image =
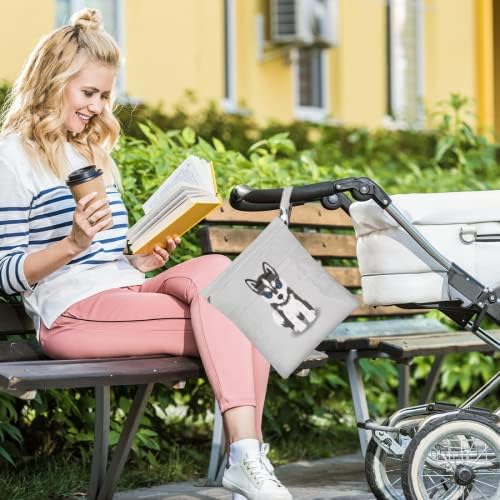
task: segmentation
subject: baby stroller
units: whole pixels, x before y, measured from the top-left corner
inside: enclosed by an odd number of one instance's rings
[[[487,317],[500,325],[500,279],[492,277],[491,265],[494,248],[473,243],[500,242],[499,210],[487,210],[495,206],[500,209],[499,192],[461,193],[460,205],[456,203],[457,192],[432,195],[397,195],[393,198],[401,208],[401,212],[389,196],[372,180],[363,177],[345,179],[294,188],[291,198],[292,206],[319,200],[326,209],[342,209],[351,216],[358,240],[357,251],[365,303],[372,305],[397,305],[403,308],[438,309],[461,327],[472,332],[499,352],[500,342],[480,326]],[[499,393],[500,372],[459,406],[441,402],[400,409],[381,425],[371,421],[359,422],[358,426],[372,431],[372,438],[367,449],[365,465],[369,486],[377,499],[453,500],[468,499],[500,500],[500,407],[494,412],[475,406],[489,395]],[[231,191],[230,202],[235,209],[246,211],[274,210],[279,207],[282,189],[251,189],[245,186],[238,186]],[[438,241],[440,248],[452,251],[457,237],[461,241],[460,253],[450,252],[461,265],[447,259],[429,240]],[[450,214],[457,209],[462,212],[460,228],[453,227]],[[439,205],[439,224],[429,219],[432,206]],[[474,270],[474,276],[461,267]],[[453,232],[455,240],[451,243],[450,236]],[[351,202],[348,192],[356,202]],[[412,286],[407,285],[411,276]],[[476,218],[479,210],[482,218]]]

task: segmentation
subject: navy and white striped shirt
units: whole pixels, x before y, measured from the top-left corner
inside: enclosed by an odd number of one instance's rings
[[[71,192],[56,176],[46,169],[33,164],[33,160],[22,145],[19,137],[13,133],[0,139],[0,292],[7,294],[21,293],[25,307],[39,329],[40,319],[49,328],[58,316],[74,303],[106,289],[144,283],[144,274],[132,267],[124,255],[128,225],[128,215],[119,192],[114,185],[106,188],[112,212],[113,228],[97,233],[91,246],[66,265],[51,274],[32,287],[27,281],[23,269],[24,261],[28,253],[39,250],[64,238],[70,233],[75,205]],[[70,167],[68,173],[89,163],[69,145],[65,144],[65,149]]]

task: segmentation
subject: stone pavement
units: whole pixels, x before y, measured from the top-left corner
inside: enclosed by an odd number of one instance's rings
[[[361,455],[347,455],[332,458],[308,462],[304,461],[285,465],[277,468],[276,472],[281,481],[289,488],[295,500],[327,500],[331,499],[340,500],[373,500],[374,496],[370,494],[365,480],[364,469],[364,463]],[[188,500],[205,500],[218,499],[231,500],[231,493],[222,488],[197,486],[192,482],[182,482],[169,484],[161,486],[117,493],[113,498],[117,500],[161,500],[165,499]]]

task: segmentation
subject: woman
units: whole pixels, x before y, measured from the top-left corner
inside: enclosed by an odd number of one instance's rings
[[[0,140],[0,177],[3,181],[0,196],[0,290],[6,294],[21,293],[25,306],[36,326],[41,347],[47,355],[58,359],[142,355],[163,353],[200,357],[221,410],[229,444],[229,466],[225,469],[223,485],[233,492],[233,498],[270,499],[288,499],[292,496],[274,475],[261,434],[261,423],[269,365],[235,326],[201,297],[198,293],[228,265],[228,259],[218,255],[204,256],[175,266],[148,280],[143,274],[163,266],[181,239],[166,241],[166,249],[158,247],[149,255],[124,255],[128,218],[118,188],[119,176],[110,154],[119,134],[119,125],[112,113],[112,90],[119,62],[119,50],[114,40],[101,29],[98,11],[86,9],[73,16],[70,25],[61,27],[43,38],[30,56],[15,84],[5,114]],[[69,172],[92,163],[103,169],[107,187],[108,200],[97,200],[95,192],[83,197],[76,205],[65,183]]]

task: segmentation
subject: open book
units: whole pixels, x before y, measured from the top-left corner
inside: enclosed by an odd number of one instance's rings
[[[217,191],[213,166],[210,162],[195,156],[190,156],[180,164],[147,201],[143,206],[145,215],[130,228],[127,236],[130,249],[133,254],[140,253],[151,253],[157,244],[164,249],[168,237],[181,236],[207,216],[210,211],[221,204]]]

